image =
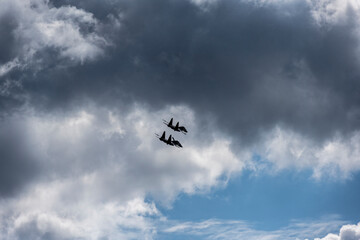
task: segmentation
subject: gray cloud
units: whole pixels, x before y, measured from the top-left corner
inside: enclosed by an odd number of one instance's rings
[[[15,44],[14,33],[13,31],[16,27],[16,22],[13,16],[5,14],[1,16],[0,17],[0,33],[2,37],[1,36],[0,45],[1,45],[0,52],[0,64],[3,64],[11,60],[15,57]]]
[[[242,140],[242,144],[254,142],[262,132],[272,129],[276,124],[283,124],[301,133],[323,141],[337,133],[347,134],[359,128],[359,84],[357,79],[359,75],[357,54],[358,38],[355,32],[358,25],[358,19],[355,13],[349,14],[343,22],[335,23],[327,28],[322,28],[315,24],[308,5],[301,1],[294,1],[280,5],[269,4],[259,7],[255,4],[242,1],[223,1],[212,4],[205,11],[190,2],[184,1],[166,1],[158,0],[150,4],[142,1],[120,1],[107,16],[103,13],[107,7],[98,7],[95,2],[76,4],[94,12],[103,22],[103,33],[112,39],[114,45],[108,48],[104,58],[98,61],[78,66],[71,66],[64,72],[62,67],[52,66],[39,72],[34,79],[31,72],[23,75],[23,86],[33,104],[41,106],[47,110],[57,107],[66,108],[73,105],[74,100],[89,99],[111,107],[135,101],[145,102],[151,107],[159,108],[167,104],[185,103],[200,113],[212,113],[217,119],[220,127],[235,137]],[[116,22],[120,23],[119,27],[110,28]]]
[[[353,134],[359,128],[359,84],[357,79],[359,75],[357,54],[358,38],[355,31],[358,26],[358,16],[349,9],[344,19],[323,27],[315,23],[311,6],[302,1],[278,2],[260,5],[246,1],[215,1],[204,8],[188,1],[171,1],[157,0],[150,3],[138,0],[132,1],[106,2],[100,6],[97,1],[75,2],[53,1],[48,5],[41,1],[35,1],[33,7],[11,8],[1,16],[5,24],[1,27],[9,30],[0,51],[5,51],[3,63],[25,54],[10,50],[22,42],[25,47],[27,43],[18,40],[28,39],[37,46],[31,62],[25,63],[19,60],[25,66],[10,68],[1,78],[2,86],[7,86],[1,98],[2,115],[4,120],[10,114],[28,107],[40,112],[59,117],[80,111],[92,104],[114,111],[131,112],[134,102],[145,103],[148,109],[156,111],[168,105],[185,104],[195,111],[198,123],[202,123],[202,131],[211,133],[210,126],[220,129],[231,137],[234,149],[263,141],[264,134],[271,131],[277,126],[282,126],[320,146],[331,140],[335,133],[347,136]],[[29,19],[35,23],[53,28],[54,22],[58,21],[63,28],[73,29],[79,38],[65,36],[60,42],[54,37],[46,37],[46,30],[29,25],[20,29],[14,22]],[[71,54],[80,59],[100,47],[104,54],[82,64],[69,60]],[[89,52],[75,51],[64,57],[64,53],[83,46],[91,47]],[[110,150],[106,147],[94,153],[87,154],[100,158]],[[61,162],[63,150],[54,150],[53,155]],[[96,39],[107,39],[109,45],[98,45]],[[20,11],[29,12],[29,16],[17,16]],[[70,27],[69,23],[77,24],[78,30]],[[42,33],[36,36],[30,33],[36,30]],[[36,14],[42,16],[43,21],[36,20]],[[17,32],[17,40],[10,33]],[[216,124],[209,125],[209,117]],[[209,137],[200,132],[198,137]],[[99,142],[90,143],[100,148]],[[46,43],[41,49],[38,43]],[[59,172],[67,168],[59,166]],[[309,166],[307,159],[302,165]],[[90,135],[88,139],[97,139]],[[277,161],[269,157],[273,163]],[[68,5],[75,4],[76,8]]]
[[[1,97],[2,116],[5,120],[8,115],[28,107],[48,115],[59,116],[78,111],[92,104],[112,110],[119,109],[125,113],[131,111],[134,102],[145,103],[147,108],[156,111],[168,105],[185,104],[195,111],[199,123],[208,123],[208,116],[217,124],[212,126],[217,127],[232,137],[234,149],[259,142],[266,132],[270,132],[277,126],[282,126],[320,146],[333,138],[335,134],[350,136],[359,129],[359,76],[357,51],[359,39],[355,32],[358,26],[358,15],[349,7],[342,21],[335,21],[325,27],[316,24],[311,6],[302,1],[277,2],[260,5],[246,1],[215,1],[204,8],[188,1],[171,1],[157,0],[151,3],[139,1],[106,2],[100,6],[97,1],[75,2],[77,8],[70,6],[68,1],[55,1],[48,5],[40,0],[24,6],[16,2],[15,6],[23,6],[2,12],[2,20],[7,24],[1,25],[7,33],[2,51],[6,52],[3,62],[26,55],[15,51],[18,55],[9,50],[22,43],[25,50],[32,46],[36,50],[29,63],[19,60],[23,67],[10,68],[0,77],[2,86],[7,86]],[[64,28],[73,31],[77,37],[66,35],[55,37],[47,33],[57,29],[55,22]],[[14,22],[26,19],[37,24],[19,28]],[[95,59],[85,62],[68,60],[72,58],[82,59],[87,57]],[[98,39],[106,39],[110,45],[100,45]],[[104,55],[91,55],[102,47]],[[16,15],[22,11],[30,14],[26,16]],[[211,132],[206,124],[202,130]],[[41,21],[37,20],[36,15],[42,16]],[[17,32],[16,40],[11,32]],[[26,43],[23,39],[29,39],[31,44]],[[74,29],[70,23],[79,27]],[[93,146],[101,146],[95,142]],[[39,47],[42,42],[45,46]]]
[[[206,192],[215,187],[225,184],[232,174],[240,173],[245,163],[231,152],[228,140],[221,135],[210,138],[204,144],[197,138],[199,129],[191,110],[186,107],[170,107],[157,112],[150,112],[141,106],[135,106],[130,113],[111,112],[104,108],[93,107],[69,115],[39,114],[13,117],[14,127],[24,126],[25,131],[20,131],[18,139],[24,139],[24,144],[11,142],[9,151],[13,154],[24,150],[25,146],[30,146],[34,157],[21,158],[17,156],[4,163],[9,174],[15,174],[16,180],[27,180],[18,183],[5,174],[4,185],[17,193],[6,199],[10,194],[2,195],[0,210],[0,236],[5,239],[21,239],[27,234],[32,237],[55,239],[98,239],[102,237],[110,239],[137,239],[144,234],[153,236],[151,217],[160,217],[154,203],[144,201],[147,196],[168,207],[180,191],[191,195],[200,191]],[[170,113],[178,119],[188,123],[188,127],[194,135],[187,136],[186,143],[178,136],[187,148],[181,149],[168,148],[155,138],[153,130],[162,129],[162,123],[157,117],[164,118]],[[38,176],[17,176],[25,173],[38,173]],[[19,163],[17,168],[9,169],[13,163]],[[29,164],[35,169],[28,169]]]
[[[43,229],[34,227],[42,222],[65,222],[62,233],[72,228],[70,236],[87,237],[86,221],[88,209],[98,209],[106,201],[118,202],[121,212],[118,226],[126,226],[128,203],[139,197],[133,219],[141,218],[142,209],[152,209],[143,201],[148,194],[169,203],[180,191],[190,194],[217,186],[232,174],[240,172],[251,159],[254,148],[279,169],[294,166],[301,169],[312,168],[317,176],[331,164],[346,174],[360,169],[358,162],[360,110],[359,87],[359,17],[350,4],[341,17],[329,20],[307,1],[218,1],[196,4],[191,1],[164,0],[144,1],[58,1],[26,0],[1,2],[5,10],[0,10],[0,32],[6,36],[0,39],[0,165],[0,197],[18,196],[4,205],[0,212],[14,211],[13,232],[6,236],[21,238],[31,229],[34,236],[65,239],[51,224]],[[173,115],[190,125],[193,135],[188,136],[185,150],[178,154],[164,150],[153,141],[153,129],[163,129],[156,122]],[[70,214],[79,200],[86,206],[78,212],[82,219],[62,219],[59,213],[63,211]],[[16,225],[16,219],[26,219],[20,225]],[[145,219],[143,229],[150,230]],[[115,217],[106,213],[104,219]],[[107,231],[107,226],[101,226],[101,231]],[[54,211],[53,219],[47,214]],[[69,210],[62,209],[65,202]],[[116,234],[111,238],[120,239]]]
[[[13,196],[32,180],[40,173],[40,168],[34,152],[30,143],[25,139],[23,139],[24,135],[24,131],[28,131],[25,127],[9,121],[2,121],[0,129],[0,165],[2,166],[0,170],[0,197],[6,197]]]

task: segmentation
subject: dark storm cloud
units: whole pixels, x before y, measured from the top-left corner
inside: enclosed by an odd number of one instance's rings
[[[16,21],[13,17],[13,16],[5,14],[4,16],[0,16],[0,37],[1,35],[0,42],[0,64],[3,64],[11,60],[15,57],[15,48],[14,50],[15,45],[14,30],[16,27]]]
[[[347,20],[341,23],[336,23],[328,28],[322,28],[315,24],[308,5],[304,1],[259,6],[241,1],[220,1],[209,5],[205,10],[187,1],[171,1],[157,0],[152,2],[140,1],[122,1],[110,4],[112,10],[93,1],[87,2],[77,1],[77,6],[93,12],[102,22],[101,31],[111,37],[113,46],[109,47],[105,57],[97,61],[69,68],[65,71],[61,68],[54,67],[46,68],[33,79],[29,74],[24,82],[24,89],[31,95],[31,99],[35,105],[41,105],[47,109],[72,106],[74,100],[90,99],[103,105],[126,105],[132,101],[144,102],[155,108],[170,104],[184,103],[192,107],[199,113],[211,113],[216,117],[220,128],[249,143],[257,139],[258,134],[273,127],[277,124],[283,124],[299,132],[317,139],[326,139],[338,131],[345,134],[359,128],[359,63],[356,53],[359,41],[354,32],[356,25],[354,14],[348,14]],[[121,25],[119,29],[111,28],[112,21],[118,17]],[[54,1],[59,6],[67,1]]]
[[[45,217],[36,219],[42,213],[52,212],[62,220],[78,212],[88,216],[83,226],[98,226],[87,223],[87,219],[103,220],[101,215],[92,215],[102,203],[113,201],[121,204],[136,198],[141,202],[149,195],[170,201],[180,192],[193,193],[216,186],[226,177],[245,168],[254,148],[245,146],[257,143],[267,145],[268,141],[263,136],[279,124],[294,131],[294,139],[279,136],[282,141],[292,140],[289,145],[281,144],[268,159],[280,157],[292,160],[292,147],[302,150],[316,142],[320,145],[337,133],[346,135],[359,129],[360,108],[359,61],[357,54],[360,38],[355,34],[360,22],[350,8],[342,20],[321,27],[315,21],[308,1],[279,1],[262,5],[249,1],[233,0],[215,1],[200,6],[188,0],[152,0],[89,1],[51,0],[8,1],[0,4],[12,6],[6,14],[0,11],[0,44],[0,186],[0,198],[11,199],[2,208],[9,206],[9,215],[4,218],[9,222],[24,219],[13,232],[13,238],[36,237],[51,239],[66,239],[68,226],[58,231],[59,221]],[[191,133],[186,136],[188,147],[178,152],[163,148],[158,141],[154,141],[153,130],[164,127],[159,120],[167,114],[184,116],[192,126]],[[357,164],[346,158],[353,158],[358,139],[357,135],[348,141],[336,142],[334,149],[340,153],[307,150],[303,155],[320,154],[319,160],[310,157],[298,165],[280,160],[280,165],[304,168],[309,167],[319,171],[329,166],[323,159],[330,155],[330,163],[344,156],[345,173],[358,170]],[[43,229],[35,227],[51,221],[54,222]],[[126,218],[114,227],[118,232]],[[20,192],[19,199],[7,198]],[[235,154],[228,148],[230,143],[234,146]],[[24,186],[33,186],[30,191],[24,191]],[[349,150],[339,143],[349,143]]]
[[[22,126],[8,121],[2,121],[0,128],[0,177],[0,198],[3,197],[13,196],[15,194],[25,186],[26,186],[28,182],[36,178],[36,176],[40,171],[40,167],[30,146],[25,141],[23,131],[26,129]]]
[[[157,109],[173,104],[186,104],[196,111],[199,123],[208,114],[216,118],[218,127],[244,144],[256,142],[260,134],[279,124],[287,126],[299,133],[318,140],[326,140],[335,133],[347,134],[359,128],[360,103],[359,94],[359,79],[360,73],[356,51],[359,40],[354,32],[357,25],[354,15],[349,13],[345,21],[323,29],[314,23],[309,6],[301,0],[285,4],[259,6],[241,1],[219,1],[202,8],[188,1],[167,1],[163,0],[147,1],[136,0],[115,2],[75,1],[76,6],[92,12],[98,20],[97,25],[90,28],[80,27],[83,32],[100,34],[110,42],[103,55],[94,60],[78,64],[58,55],[59,49],[50,45],[37,50],[26,67],[15,69],[1,77],[2,82],[15,79],[21,82],[21,86],[9,88],[6,94],[1,96],[1,115],[3,119],[14,111],[21,101],[37,111],[60,114],[67,111],[78,110],[91,103],[110,108],[130,109],[133,102],[146,103],[147,107]],[[11,192],[32,177],[35,171],[30,160],[25,160],[27,155],[22,153],[22,145],[4,143],[2,147],[3,163],[11,168],[3,177],[3,194]],[[7,16],[2,28],[7,34],[1,49],[4,54],[3,61],[7,61],[14,57],[11,49],[15,42],[10,30],[16,26],[11,19],[17,16]],[[65,1],[53,1],[55,8],[74,3]]]

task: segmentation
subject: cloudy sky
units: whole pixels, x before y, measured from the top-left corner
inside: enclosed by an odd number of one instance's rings
[[[360,4],[358,0],[69,0],[0,0],[0,240],[46,239],[50,240],[81,239],[100,240],[125,239],[211,239],[216,240],[247,239],[360,240]],[[185,147],[181,149],[164,145],[153,134],[165,131],[174,135]],[[186,136],[168,129],[161,121],[172,117],[190,131]]]

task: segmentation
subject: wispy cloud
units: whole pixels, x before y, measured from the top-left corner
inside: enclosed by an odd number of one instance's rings
[[[224,239],[247,239],[254,240],[258,239],[265,240],[271,240],[282,239],[286,240],[303,239],[312,239],[316,237],[321,236],[330,232],[335,232],[347,221],[343,221],[334,216],[330,216],[330,217],[315,221],[314,220],[296,221],[292,221],[289,226],[274,230],[257,230],[254,224],[244,221],[225,220],[215,219],[211,219],[199,222],[179,222],[173,221],[166,227],[163,230],[164,237],[173,235],[185,238],[208,239],[219,240]]]

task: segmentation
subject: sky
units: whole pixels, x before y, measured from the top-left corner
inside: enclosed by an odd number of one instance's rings
[[[247,239],[274,240],[360,240],[360,3],[356,0],[47,0],[0,0],[0,239],[9,240],[37,239],[58,240],[168,239],[215,240]],[[179,140],[184,148],[169,147],[154,136],[164,131]],[[171,118],[187,128],[189,134],[174,132],[162,122]]]

